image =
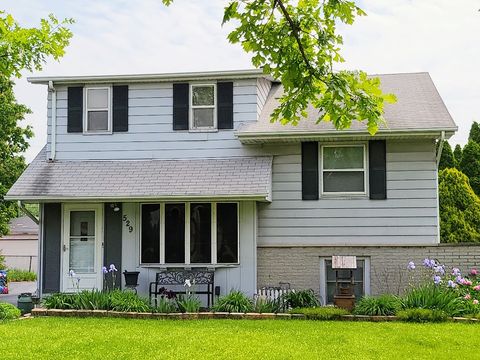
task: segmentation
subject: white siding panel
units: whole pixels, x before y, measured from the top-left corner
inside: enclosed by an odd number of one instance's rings
[[[217,132],[203,133],[173,130],[173,85],[166,83],[143,84],[129,84],[129,132],[97,135],[87,134],[67,133],[67,111],[68,95],[66,86],[57,86],[57,124],[56,131],[57,135],[56,158],[60,160],[147,159],[218,157],[258,155],[260,147],[243,146],[234,135],[234,130],[221,130]],[[242,123],[257,121],[258,89],[256,79],[234,80],[233,94],[234,128],[237,129]],[[51,97],[48,98],[48,123],[47,134],[51,136]],[[262,87],[263,94],[266,89]]]
[[[371,200],[367,197],[325,196],[316,201],[301,201],[301,166],[300,145],[294,145],[296,149],[290,146],[287,153],[284,148],[282,153],[274,157],[273,170],[273,203],[258,205],[259,222],[258,239],[258,246],[350,245],[390,245],[433,244],[438,241],[437,216],[437,193],[435,159],[435,147],[433,141],[427,140],[417,141],[387,141],[387,200]],[[276,152],[270,148],[271,154]]]

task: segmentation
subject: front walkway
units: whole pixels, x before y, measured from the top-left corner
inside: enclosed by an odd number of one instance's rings
[[[9,294],[0,294],[0,302],[5,302],[10,303],[16,306],[17,304],[18,296],[22,293],[34,293],[37,287],[36,282],[9,282]]]

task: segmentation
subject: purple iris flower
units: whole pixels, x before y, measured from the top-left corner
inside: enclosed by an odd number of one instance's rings
[[[441,283],[441,281],[442,281],[440,276],[437,275],[436,274],[433,278],[435,284],[437,285]]]
[[[409,270],[413,270],[415,269],[415,265],[413,261],[410,261],[407,266],[408,271]]]
[[[114,264],[111,264],[109,268],[109,272],[116,272],[117,270]]]
[[[423,265],[427,268],[432,268],[436,266],[436,263],[434,259],[430,259],[426,258],[423,261]]]
[[[107,268],[104,266],[102,268],[102,272],[103,274],[107,274],[108,272]]]
[[[434,269],[435,272],[440,274],[441,276],[445,275],[445,270],[444,265],[437,265],[439,266],[435,266]]]
[[[453,268],[452,271],[452,275],[455,276],[460,276],[461,274],[460,270],[457,268]]]
[[[448,280],[448,287],[453,288],[455,288],[457,286],[455,282],[451,280]]]
[[[458,275],[455,280],[457,282],[455,283],[461,284],[465,281],[464,280],[461,275]]]

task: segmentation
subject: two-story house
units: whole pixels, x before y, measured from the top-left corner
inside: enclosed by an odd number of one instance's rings
[[[68,271],[74,270],[81,279],[80,288],[102,288],[102,266],[114,263],[119,270],[140,271],[139,293],[146,293],[158,270],[168,268],[207,268],[215,271],[215,284],[223,295],[236,288],[252,296],[260,286],[289,282],[295,288],[314,288],[324,302],[331,302],[336,275],[331,269],[331,255],[356,255],[359,263],[355,278],[357,295],[383,292],[382,264],[407,262],[410,256],[423,256],[418,249],[439,244],[436,140],[450,137],[457,129],[429,75],[422,73],[380,75],[383,90],[397,95],[397,103],[385,106],[386,125],[372,138],[361,123],[354,122],[349,130],[337,131],[327,122],[315,123],[318,113],[312,108],[298,126],[271,123],[270,115],[282,90],[281,84],[256,70],[166,74],[98,76],[41,77],[29,78],[30,83],[48,85],[48,142],[7,194],[6,199],[40,203],[39,288],[41,294],[73,290]]]

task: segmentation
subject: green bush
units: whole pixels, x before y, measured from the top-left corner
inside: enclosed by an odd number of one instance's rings
[[[446,169],[439,172],[439,195],[440,217],[440,225],[441,241],[447,243],[474,242],[480,242],[480,199],[475,193],[470,186],[467,176],[456,169]]]
[[[173,313],[178,312],[177,306],[174,300],[169,299],[165,297],[160,297],[157,302],[157,306],[153,308],[153,311],[159,313]]]
[[[3,254],[2,256],[2,252],[0,249],[0,270],[2,270],[6,269],[5,260],[5,258]]]
[[[448,318],[447,314],[441,310],[436,309],[432,310],[433,309],[415,308],[404,310],[398,312],[397,316],[400,320],[408,322],[418,322],[422,323],[427,322],[442,322],[447,320]]]
[[[18,269],[9,269],[8,272],[8,281],[11,282],[35,281],[36,281],[37,277],[35,273],[34,272]]]
[[[177,300],[177,302],[178,310],[183,313],[194,313],[199,311],[201,306],[201,302],[199,298],[193,295],[182,297],[181,295]]]
[[[395,296],[391,295],[383,295],[379,297],[374,297],[366,296],[361,298],[356,304],[353,313],[358,315],[381,316],[390,316],[395,314],[401,307],[401,303],[399,298]]]
[[[289,313],[294,314],[301,314],[305,315],[307,319],[320,320],[332,320],[339,319],[341,316],[350,314],[347,310],[339,308],[332,306],[324,306],[322,307],[300,308],[296,308],[289,311]]]
[[[129,312],[148,312],[153,311],[151,307],[148,300],[142,297],[140,297],[136,294],[132,292],[128,292],[119,290],[116,290],[105,294],[109,294],[110,307],[109,309],[114,311]]]
[[[402,299],[402,309],[413,309],[417,308],[433,310],[439,310],[450,316],[457,316],[462,314],[465,310],[461,299],[455,291],[429,283],[427,283],[416,288],[409,290]]]
[[[148,312],[152,310],[147,299],[142,298],[131,292],[128,292],[117,290],[110,292],[102,292],[97,290],[89,291],[84,290],[79,293],[68,294],[64,293],[58,293],[50,295],[43,300],[43,305],[48,309],[64,309],[87,310],[109,310],[127,312]]]
[[[275,299],[271,299],[259,297],[258,296],[255,300],[254,308],[254,312],[261,313],[277,313],[282,312],[284,307],[283,305],[283,301],[281,298]]]
[[[11,304],[7,303],[0,303],[0,320],[10,320],[15,319],[20,317],[21,313],[21,312],[18,308]]]
[[[438,167],[440,171],[446,168],[454,168],[456,164],[455,161],[454,155],[451,147],[448,141],[444,139],[443,146],[443,147],[440,160]],[[436,146],[437,148],[437,153],[438,151],[439,145],[439,141]]]
[[[253,301],[241,292],[239,291],[231,291],[229,294],[219,298],[217,302],[212,306],[211,310],[215,312],[219,312],[242,313],[252,312],[254,308]]]
[[[480,143],[475,142],[477,141],[470,140],[464,148],[462,154],[462,159],[460,163],[460,170],[469,178],[470,184],[473,190],[476,194],[480,196]]]
[[[293,291],[288,293],[283,296],[286,306],[290,308],[308,308],[317,307],[320,305],[318,300],[312,288],[307,290],[297,291]]]

